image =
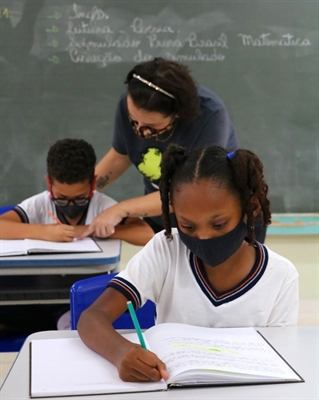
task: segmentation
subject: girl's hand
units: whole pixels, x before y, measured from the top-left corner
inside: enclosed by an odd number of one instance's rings
[[[155,381],[159,381],[162,379],[167,380],[168,376],[165,365],[153,352],[143,349],[140,345],[132,344],[129,349],[129,351],[122,355],[116,365],[119,373],[119,377],[124,381],[136,382]]]

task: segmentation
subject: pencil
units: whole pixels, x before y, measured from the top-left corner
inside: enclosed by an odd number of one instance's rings
[[[47,214],[52,218],[60,225],[62,225],[62,222],[49,210],[47,210]]]
[[[130,300],[127,303],[128,309],[134,325],[136,331],[141,345],[146,351],[147,349],[144,339],[139,323],[133,306]]]

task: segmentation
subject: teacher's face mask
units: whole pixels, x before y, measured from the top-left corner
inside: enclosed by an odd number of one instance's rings
[[[244,239],[247,233],[247,228],[242,219],[237,226],[233,230],[222,236],[209,239],[202,239],[194,238],[185,234],[177,227],[182,241],[188,249],[209,266],[215,267],[224,262],[234,254],[238,250]]]

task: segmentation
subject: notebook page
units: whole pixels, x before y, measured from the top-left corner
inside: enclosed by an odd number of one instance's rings
[[[61,252],[69,253],[86,252],[100,252],[102,251],[95,241],[90,238],[86,238],[82,240],[75,240],[71,242],[54,242],[42,240],[25,239],[26,243],[26,247],[30,253]]]
[[[253,328],[206,328],[180,324],[167,323],[158,325],[149,329],[145,334],[153,350],[167,366],[169,377],[168,383],[174,382],[174,377],[191,370],[195,378],[197,369],[199,376],[201,370],[221,372],[232,374],[240,374],[244,380],[249,379],[249,375],[266,380],[301,380],[298,376],[289,366]]]
[[[0,240],[0,256],[21,255],[27,254],[27,252],[25,246],[25,240],[6,240],[2,239],[4,240]]]
[[[158,382],[132,383],[128,382],[124,382],[119,378],[117,370],[115,366],[101,356],[91,350],[82,342],[80,338],[67,338],[60,339],[35,340],[31,342],[31,397],[65,396],[72,395],[118,393],[166,390],[167,386],[164,381]],[[126,334],[125,337],[132,341],[137,343],[138,339],[136,334]]]

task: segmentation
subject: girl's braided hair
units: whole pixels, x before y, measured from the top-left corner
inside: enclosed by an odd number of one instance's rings
[[[184,184],[188,184],[202,180],[208,180],[227,190],[232,195],[238,198],[243,208],[243,214],[247,216],[247,235],[249,244],[254,242],[254,231],[256,217],[253,215],[254,207],[251,199],[253,194],[259,202],[262,211],[263,225],[266,226],[271,223],[270,203],[267,197],[268,187],[263,174],[263,165],[257,155],[251,151],[243,149],[239,149],[227,157],[227,150],[217,146],[213,146],[202,149],[197,149],[187,152],[186,149],[175,144],[171,144],[163,155],[161,170],[160,193],[162,205],[162,218],[165,230],[165,234],[167,238],[171,239],[171,222],[169,216],[169,207],[173,200],[174,193]]]

